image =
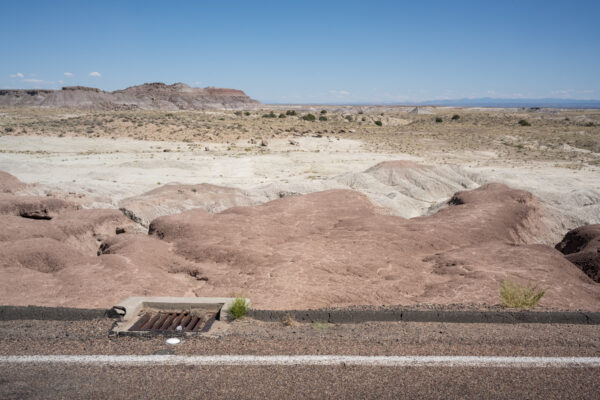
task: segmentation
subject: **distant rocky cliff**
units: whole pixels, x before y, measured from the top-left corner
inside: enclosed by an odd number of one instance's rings
[[[209,87],[205,88],[194,88],[182,83],[177,83],[170,85],[162,83],[148,83],[112,92],[106,92],[99,89],[80,86],[63,87],[62,90],[12,90],[0,89],[0,106],[11,107],[78,108],[100,110],[127,109],[189,110],[216,109],[235,109],[252,108],[261,103],[250,98],[242,90]]]

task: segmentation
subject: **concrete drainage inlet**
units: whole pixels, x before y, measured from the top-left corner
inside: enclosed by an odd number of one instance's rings
[[[171,334],[193,335],[207,333],[218,323],[229,320],[229,308],[235,299],[231,298],[189,298],[167,297],[131,297],[113,307],[113,312],[119,315],[119,319],[110,333],[118,335]],[[246,299],[248,305],[250,300]]]
[[[146,332],[155,331],[194,332],[205,332],[209,330],[216,318],[218,310],[215,312],[206,312],[202,313],[197,311],[191,312],[154,312],[152,311],[146,312],[127,330],[130,332],[141,331],[139,332],[148,331]]]

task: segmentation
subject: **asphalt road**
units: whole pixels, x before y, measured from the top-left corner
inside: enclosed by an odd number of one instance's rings
[[[148,363],[137,365],[102,362],[94,363],[0,362],[0,399],[40,398],[257,398],[420,398],[600,399],[600,368],[585,366],[489,366],[467,367],[459,365],[449,366],[297,365],[169,365]],[[41,355],[136,355],[173,354],[177,356],[224,355],[315,355],[319,354],[377,356],[435,355],[446,356],[600,357],[600,326],[577,325],[515,324],[372,323],[331,325],[319,324],[297,324],[293,326],[249,320],[235,322],[213,337],[190,338],[175,346],[165,345],[165,337],[136,338],[107,336],[112,320],[88,321],[0,321],[0,356]]]

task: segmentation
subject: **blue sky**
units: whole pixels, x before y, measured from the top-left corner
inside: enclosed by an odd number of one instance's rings
[[[194,86],[238,87],[252,97],[265,102],[396,102],[471,97],[542,97],[600,99],[600,1],[368,1],[137,1],[16,1],[0,0],[0,88],[59,88],[64,85],[86,85],[112,90],[146,82],[184,82]]]

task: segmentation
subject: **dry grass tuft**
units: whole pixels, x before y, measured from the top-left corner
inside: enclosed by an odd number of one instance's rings
[[[283,318],[282,322],[284,326],[292,327],[297,325],[297,321],[289,314],[288,314]]]
[[[530,286],[532,285],[522,286],[517,283],[509,281],[504,281],[500,290],[500,295],[502,302],[502,306],[509,308],[519,308],[528,309],[536,306],[544,295],[546,291],[545,289],[541,289],[538,285]]]

